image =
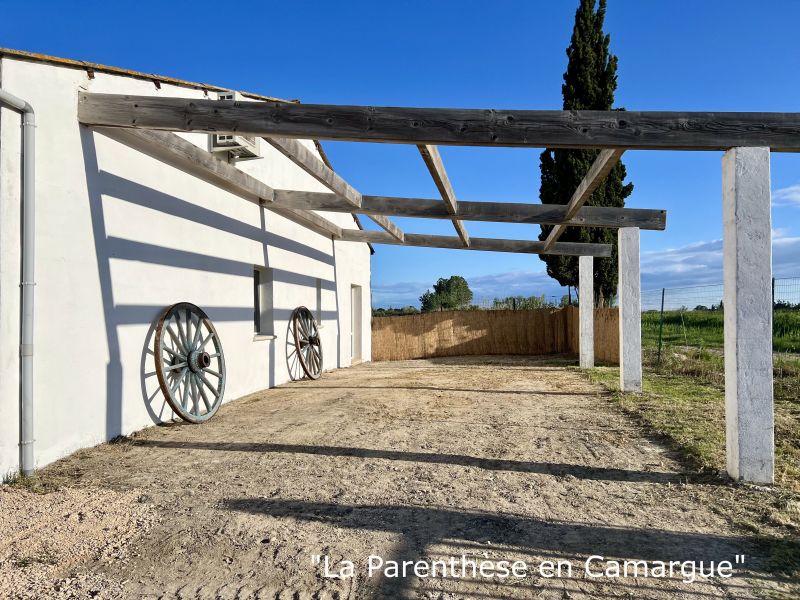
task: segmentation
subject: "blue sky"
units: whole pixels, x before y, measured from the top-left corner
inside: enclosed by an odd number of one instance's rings
[[[172,76],[313,103],[551,109],[561,107],[560,88],[577,0],[478,3],[469,1],[383,2],[245,2],[35,2],[3,2],[0,45]],[[619,60],[617,105],[634,110],[800,111],[800,47],[797,42],[800,2],[609,0],[606,27]],[[627,206],[668,209],[667,231],[642,233],[642,287],[679,286],[721,281],[721,153],[655,152],[629,152],[623,157],[635,189]],[[373,260],[373,303],[377,306],[416,304],[418,296],[440,276],[466,276],[477,296],[558,293],[557,285],[544,274],[544,265],[536,256],[379,246]],[[538,149],[441,148],[441,152],[458,198],[538,203]],[[414,146],[325,142],[335,169],[363,193],[438,198],[437,192]],[[800,155],[772,154],[774,266],[775,276],[800,276]],[[538,226],[467,223],[471,236],[537,238]],[[409,232],[454,234],[450,222],[398,219],[398,224]]]

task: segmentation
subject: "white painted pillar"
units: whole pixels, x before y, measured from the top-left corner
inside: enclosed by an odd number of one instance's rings
[[[724,153],[722,164],[723,185],[724,325],[725,395],[727,467],[730,477],[760,483],[772,483],[774,479],[774,442],[772,340],[770,148],[734,148]]]
[[[631,227],[618,229],[618,292],[620,363],[620,390],[627,392],[640,392],[642,388],[641,318],[640,261],[640,235],[639,228]]]
[[[579,256],[579,368],[594,368],[594,303],[593,280],[593,256]]]

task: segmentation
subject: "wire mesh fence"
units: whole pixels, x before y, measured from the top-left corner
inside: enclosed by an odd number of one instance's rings
[[[722,284],[677,288],[666,288],[642,291],[642,345],[658,348],[660,356],[662,350],[671,346],[678,346],[722,349],[724,342],[724,305]],[[773,279],[773,349],[778,352],[800,353],[800,278]]]

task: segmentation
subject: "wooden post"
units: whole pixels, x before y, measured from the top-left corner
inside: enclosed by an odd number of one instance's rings
[[[724,351],[727,466],[730,477],[760,483],[772,483],[774,479],[774,442],[772,336],[770,149],[765,147],[728,149],[723,158]]]
[[[594,368],[594,303],[593,280],[593,256],[579,256],[579,263],[579,364],[581,368]]]
[[[620,390],[627,392],[640,392],[642,387],[641,330],[640,251],[640,233],[638,228],[619,228],[618,233],[618,261],[619,281],[618,286],[619,308],[620,377]]]

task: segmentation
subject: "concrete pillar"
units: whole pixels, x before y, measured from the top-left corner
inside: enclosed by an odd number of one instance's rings
[[[772,347],[770,148],[734,148],[724,153],[722,164],[723,184],[724,324],[725,392],[727,467],[730,477],[758,483],[772,483],[774,479],[774,440]]]
[[[640,235],[639,228],[631,227],[618,229],[618,286],[620,365],[620,390],[628,392],[640,392],[642,388],[641,318],[640,261]]]
[[[593,256],[579,256],[579,362],[580,368],[594,368],[594,303],[593,280]]]

